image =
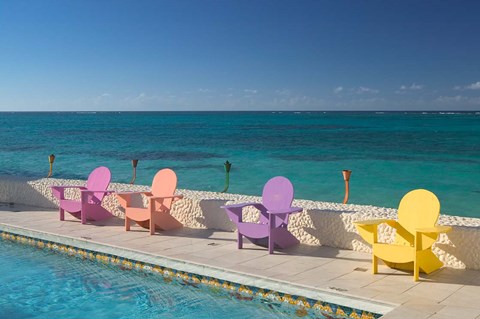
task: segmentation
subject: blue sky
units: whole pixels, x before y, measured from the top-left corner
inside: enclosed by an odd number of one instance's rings
[[[0,1],[0,111],[151,110],[474,110],[480,110],[480,1],[340,1],[267,0],[127,1],[117,0],[39,1],[6,1]]]

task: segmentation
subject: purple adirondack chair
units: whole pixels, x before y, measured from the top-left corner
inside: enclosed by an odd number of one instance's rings
[[[51,186],[52,193],[59,201],[59,207],[60,219],[62,222],[65,218],[64,212],[66,211],[75,217],[81,219],[81,223],[85,224],[87,220],[101,220],[112,216],[113,215],[101,206],[102,201],[105,196],[113,192],[108,190],[107,189],[111,179],[111,174],[109,168],[101,166],[95,169],[90,173],[85,187],[79,186]],[[81,195],[81,200],[66,199],[63,192],[68,188],[75,188],[80,189]]]
[[[294,191],[292,183],[286,178],[281,176],[277,176],[269,180],[265,185],[263,189],[262,200],[263,204],[257,203],[245,203],[222,206],[226,211],[231,221],[237,225],[238,231],[238,249],[241,249],[243,245],[243,236],[249,238],[252,242],[256,243],[259,239],[268,238],[268,244],[269,254],[272,254],[275,246],[282,248],[287,248],[300,242],[287,230],[289,214],[301,212],[302,208],[291,206],[294,196]],[[260,218],[259,223],[242,222],[242,209],[248,206],[253,206],[260,211]]]

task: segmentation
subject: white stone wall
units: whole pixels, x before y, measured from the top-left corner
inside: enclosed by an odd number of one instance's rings
[[[305,200],[295,200],[293,205],[305,209],[302,213],[292,215],[289,224],[289,230],[303,243],[311,245],[324,245],[339,248],[370,252],[370,247],[360,238],[352,221],[376,218],[387,218],[396,219],[396,209],[385,208],[372,206],[330,203]],[[180,189],[176,192],[184,195],[184,199],[178,201],[174,204],[171,214],[187,227],[194,228],[205,228],[229,231],[235,231],[235,226],[228,218],[221,205],[245,202],[260,201],[260,197],[234,194],[224,194],[220,193]],[[480,269],[480,254],[478,250],[471,247],[480,247],[480,219],[441,215],[439,224],[453,226],[453,230],[447,234],[442,234],[433,249],[446,266],[456,268]],[[0,180],[0,202],[9,202],[47,208],[57,208],[56,200],[51,193],[50,186],[57,185],[84,185],[85,181],[47,178],[37,180],[27,181],[8,179]],[[118,203],[114,194],[104,199],[103,206],[117,216],[123,217],[124,213]],[[109,189],[116,191],[143,191],[150,190],[148,186],[111,183]],[[394,230],[386,225],[380,225],[379,240],[389,242],[393,240]],[[244,211],[244,220],[253,221],[258,220],[258,212],[253,208],[249,208]],[[69,189],[66,193],[67,197],[79,198],[79,190]],[[140,204],[146,205],[145,198],[138,197],[133,200]]]

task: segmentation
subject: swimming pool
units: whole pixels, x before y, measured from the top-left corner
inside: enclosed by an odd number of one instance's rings
[[[243,318],[250,316],[257,318],[288,318],[289,315],[270,305],[254,304],[206,292],[192,286],[187,288],[175,283],[169,284],[156,277],[136,274],[111,267],[99,267],[94,261],[83,262],[75,258],[68,258],[64,256],[52,256],[52,253],[37,250],[27,246],[20,246],[14,243],[4,242],[0,245],[0,271],[2,275],[0,281],[0,318],[67,318],[85,318],[92,316],[100,318]]]
[[[138,263],[128,260],[28,237],[2,232],[0,246],[0,318],[48,318],[54,316],[61,318],[85,318],[89,316],[100,318],[242,318],[249,316],[256,318],[375,318],[379,315],[311,300],[305,300],[305,306],[297,304],[301,297],[277,294],[246,286],[235,287],[234,283],[219,282],[215,279],[198,276],[152,265]],[[294,299],[298,302],[293,306],[288,301]]]

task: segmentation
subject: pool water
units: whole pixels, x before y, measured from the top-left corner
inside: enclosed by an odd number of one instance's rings
[[[175,282],[165,283],[161,277],[100,264],[94,261],[85,260],[6,241],[0,241],[0,318],[16,319],[21,318],[153,318],[287,318],[296,317],[295,308],[267,302],[239,300],[228,293],[186,285]]]

